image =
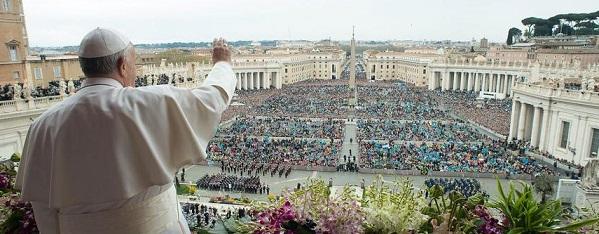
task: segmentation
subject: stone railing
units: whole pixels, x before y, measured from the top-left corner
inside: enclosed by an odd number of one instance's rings
[[[516,82],[513,89],[515,93],[519,92],[531,95],[548,97],[556,99],[561,99],[573,101],[591,103],[595,104],[599,104],[599,92],[580,90],[573,90],[558,88],[549,87],[535,84],[524,83],[520,82]]]
[[[282,66],[279,64],[281,63],[273,62],[233,62],[232,65],[233,69],[248,68],[274,68]]]
[[[44,97],[28,99],[24,99],[4,101],[0,101],[0,115],[2,114],[18,112],[36,110],[42,109],[46,109],[57,103],[63,101],[66,96],[47,96],[49,97]]]

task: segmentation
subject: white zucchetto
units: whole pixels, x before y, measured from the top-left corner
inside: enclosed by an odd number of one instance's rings
[[[99,27],[85,35],[81,42],[78,55],[82,58],[93,58],[102,57],[114,54],[123,50],[132,42],[122,34],[112,29],[102,28]]]

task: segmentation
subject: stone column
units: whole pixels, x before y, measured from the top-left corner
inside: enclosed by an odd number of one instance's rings
[[[474,80],[474,90],[475,92],[479,92],[480,90],[479,85],[480,87],[479,74],[480,73],[475,73]]]
[[[471,91],[473,90],[472,88],[473,78],[472,74],[474,73],[467,73],[469,74],[468,77],[467,87],[467,91]]]
[[[253,72],[249,72],[248,74],[249,80],[249,89],[252,90],[255,88],[254,85],[254,77]]]
[[[236,89],[239,90],[241,89],[241,82],[240,75],[239,73],[235,73],[235,75],[237,80]]]
[[[504,79],[503,82],[504,80],[503,89],[503,95],[504,93],[507,98],[508,93],[508,76],[510,75],[504,75]]]
[[[548,126],[547,126],[549,119],[550,114],[547,108],[543,108],[542,117],[542,121],[540,127],[540,131],[539,142],[538,147],[539,145],[539,150],[542,151],[546,150],[546,139],[548,139],[546,135],[548,134],[547,129],[548,131]]]
[[[467,77],[467,73],[463,72],[460,72],[460,91],[464,91],[466,88],[465,86]]]
[[[253,73],[255,77],[254,79],[255,85],[255,89],[260,89],[260,79],[259,72],[255,72]]]
[[[487,74],[483,73],[481,78],[482,78],[482,85],[481,90],[482,92],[486,91],[486,86],[487,84],[486,79],[486,75]]]
[[[269,89],[271,88],[271,84],[272,72],[266,72],[266,88]]]
[[[452,73],[454,74],[453,79],[453,83],[452,90],[455,91],[459,89],[459,85],[458,81],[459,83],[458,74],[460,74],[456,72]]]
[[[508,85],[507,86],[507,94],[511,96],[513,82],[514,80],[514,75],[510,75],[507,81]]]
[[[517,137],[518,140],[523,140],[525,137],[525,130],[527,106],[527,104],[523,103],[521,103],[521,105],[519,113],[518,132]]]
[[[496,93],[501,93],[501,74],[496,74],[496,78],[495,82],[496,88]]]
[[[509,138],[508,140],[510,141],[517,136],[518,128],[519,127],[518,124],[520,112],[521,103],[518,101],[514,100],[512,104],[512,108],[510,126]]]
[[[442,85],[442,91],[446,91],[449,90],[449,84],[451,75],[448,71],[446,74],[447,76],[443,78],[442,83],[441,81]]]
[[[248,90],[248,80],[247,73],[241,73],[242,77],[242,80],[243,90]]]
[[[534,109],[533,119],[531,137],[531,145],[534,146],[538,146],[539,128],[540,116],[541,112],[540,111],[540,107],[533,107]]]

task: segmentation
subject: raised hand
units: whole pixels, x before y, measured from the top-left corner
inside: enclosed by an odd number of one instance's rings
[[[213,64],[215,64],[222,61],[226,62],[231,63],[231,52],[227,44],[225,39],[221,38],[219,38],[213,40],[212,58]]]

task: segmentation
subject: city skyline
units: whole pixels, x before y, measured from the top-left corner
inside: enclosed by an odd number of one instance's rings
[[[532,1],[522,2],[510,0],[500,2],[492,1],[455,1],[429,0],[405,3],[384,0],[380,1],[278,1],[266,0],[262,1],[196,2],[173,1],[172,4],[161,4],[157,1],[128,1],[124,3],[113,0],[99,2],[89,1],[60,0],[49,2],[38,0],[25,0],[24,6],[30,45],[44,47],[77,45],[84,34],[95,27],[100,26],[114,28],[124,33],[136,44],[149,43],[194,42],[210,41],[215,37],[222,36],[232,41],[243,40],[314,40],[327,39],[348,41],[351,36],[351,25],[356,25],[356,37],[358,41],[415,40],[440,40],[467,41],[473,38],[477,40],[484,37],[493,42],[504,42],[510,27],[524,28],[520,20],[530,16],[546,18],[561,13],[578,13],[595,11],[593,7],[594,1],[589,0],[577,1],[576,6],[560,6],[558,1]],[[496,17],[488,17],[491,13],[498,13]]]

